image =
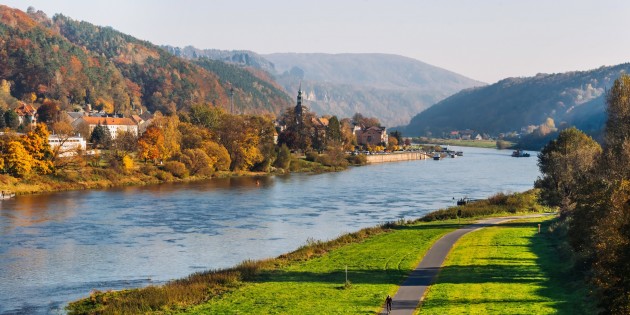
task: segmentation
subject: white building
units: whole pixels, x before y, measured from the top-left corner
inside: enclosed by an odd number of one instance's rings
[[[72,125],[75,129],[82,124],[86,124],[89,128],[89,133],[91,134],[94,128],[99,124],[103,126],[108,128],[112,139],[115,139],[118,133],[123,131],[130,132],[136,136],[138,136],[138,125],[132,119],[128,118],[97,117],[81,117],[73,122]]]
[[[68,137],[68,138],[63,137],[61,138],[57,135],[49,135],[48,142],[53,152],[58,152],[60,157],[72,156],[76,155],[78,150],[84,151],[85,152],[87,148],[86,140],[79,136]]]

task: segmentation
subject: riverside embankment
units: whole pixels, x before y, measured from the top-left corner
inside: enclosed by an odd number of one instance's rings
[[[407,161],[418,160],[430,159],[432,157],[425,152],[421,152],[402,152],[383,154],[375,154],[367,155],[367,164],[373,164],[391,162]]]

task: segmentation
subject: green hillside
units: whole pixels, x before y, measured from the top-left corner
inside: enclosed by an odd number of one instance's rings
[[[441,136],[453,130],[473,129],[481,133],[496,134],[512,131],[520,132],[521,128],[533,125],[540,125],[548,118],[553,119],[556,127],[575,126],[592,134],[600,131],[605,120],[604,105],[605,90],[622,74],[630,72],[630,63],[609,67],[602,67],[588,71],[580,71],[555,74],[539,74],[533,77],[523,78],[509,78],[491,85],[462,91],[444,100],[415,116],[403,131],[406,135],[426,135],[430,133],[435,136]]]

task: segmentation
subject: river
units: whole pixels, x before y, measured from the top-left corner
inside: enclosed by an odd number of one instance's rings
[[[461,197],[484,198],[499,192],[518,192],[530,189],[538,174],[534,152],[530,158],[511,158],[510,151],[472,148],[455,148],[464,151],[464,156],[437,161],[429,160],[390,163],[351,168],[347,171],[314,175],[300,174],[254,178],[229,178],[198,182],[21,196],[0,202],[0,314],[64,314],[63,309],[68,302],[88,295],[91,290],[119,289],[158,284],[199,271],[228,267],[247,259],[274,257],[303,245],[309,238],[324,240],[388,221],[416,218],[430,211],[453,205]]]

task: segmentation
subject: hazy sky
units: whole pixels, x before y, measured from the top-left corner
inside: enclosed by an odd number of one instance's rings
[[[91,0],[87,1],[71,0],[0,0],[3,4],[26,11],[30,5],[52,17],[56,13],[115,29],[154,43],[178,46],[192,45],[201,48],[252,50],[259,53],[288,52],[358,53],[365,52],[392,53],[414,58],[491,84],[505,77],[592,69],[604,65],[613,65],[630,61],[630,0],[603,0],[595,1],[573,0],[379,0],[209,0],[205,1],[187,0]]]

